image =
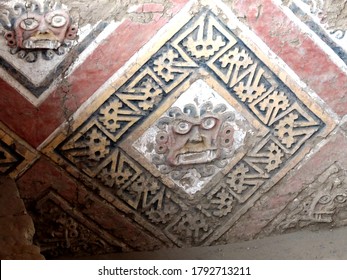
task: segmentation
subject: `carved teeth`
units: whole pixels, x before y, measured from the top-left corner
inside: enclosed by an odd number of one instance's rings
[[[52,41],[48,39],[41,39],[37,40],[28,40],[23,42],[23,44],[24,48],[29,49],[33,49],[37,48],[44,49],[56,49],[60,47],[61,45],[62,44],[58,41]]]
[[[332,222],[332,217],[329,215],[333,215],[335,213],[332,211],[327,211],[329,212],[321,213],[314,213],[313,215],[314,219],[318,220],[316,221],[327,222]]]
[[[184,164],[193,164],[204,163],[213,161],[216,157],[216,151],[212,150],[208,150],[206,151],[198,152],[194,152],[182,154],[179,154],[177,157],[177,165]]]

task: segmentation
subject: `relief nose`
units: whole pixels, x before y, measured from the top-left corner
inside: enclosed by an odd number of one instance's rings
[[[38,29],[38,34],[45,35],[49,34],[49,30],[47,24],[43,22],[42,21]]]
[[[47,35],[50,33],[46,30],[44,31],[39,31],[39,34],[42,35]]]
[[[192,143],[199,143],[203,141],[203,139],[199,130],[198,126],[194,126],[191,131],[191,135],[189,139],[189,142]]]
[[[49,33],[47,29],[42,29],[44,30],[39,30],[38,34],[43,35],[48,35]]]

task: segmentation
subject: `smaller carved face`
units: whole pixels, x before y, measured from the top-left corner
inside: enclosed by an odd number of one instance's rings
[[[327,188],[317,194],[314,198],[311,205],[310,214],[313,219],[323,222],[332,222],[332,216],[335,212],[337,207],[344,205],[347,201],[347,188],[342,186],[342,181],[339,179],[337,179],[333,182],[329,182]]]
[[[196,109],[192,110],[193,105],[189,104],[190,109],[189,113],[184,113],[178,108],[172,108],[173,111],[176,111],[175,118],[167,119],[167,131],[163,131],[157,134],[156,141],[159,145],[157,147],[157,152],[166,154],[166,163],[172,166],[198,164],[211,162],[221,157],[221,149],[227,147],[231,147],[233,143],[233,137],[234,131],[232,126],[224,121],[231,116],[230,113],[217,112],[202,110],[199,115]],[[209,103],[205,108],[212,107]]]
[[[18,47],[26,49],[33,49],[37,48],[44,49],[55,49],[59,48],[66,37],[71,23],[70,15],[64,10],[60,9],[43,14],[31,12],[24,14],[16,20],[15,27],[15,34]]]

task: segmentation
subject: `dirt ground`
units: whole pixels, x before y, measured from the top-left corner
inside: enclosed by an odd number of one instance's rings
[[[153,252],[128,253],[93,256],[87,259],[112,260],[129,260],[133,259],[142,260],[161,260],[175,260],[179,259],[186,260],[215,260],[219,259],[242,260],[337,260],[347,260],[347,227],[325,231],[304,231],[275,236],[250,241],[218,246],[161,250]]]

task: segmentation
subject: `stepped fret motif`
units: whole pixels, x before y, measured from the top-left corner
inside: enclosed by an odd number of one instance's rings
[[[121,209],[156,238],[182,246],[195,246],[211,244],[223,235],[247,209],[292,168],[293,164],[301,160],[317,136],[323,136],[330,132],[335,125],[333,120],[305,93],[293,82],[286,84],[290,77],[283,81],[275,74],[281,72],[271,60],[265,62],[260,59],[266,56],[247,36],[239,36],[242,29],[233,29],[237,22],[221,16],[222,11],[208,5],[195,15],[189,13],[184,24],[169,36],[130,67],[126,76],[119,79],[106,90],[101,106],[90,105],[86,110],[90,113],[76,119],[77,126],[69,135],[62,134],[51,142],[44,150],[50,157],[64,166],[69,166],[68,171],[79,170],[82,179],[93,183],[102,198],[112,202],[113,207]]]

